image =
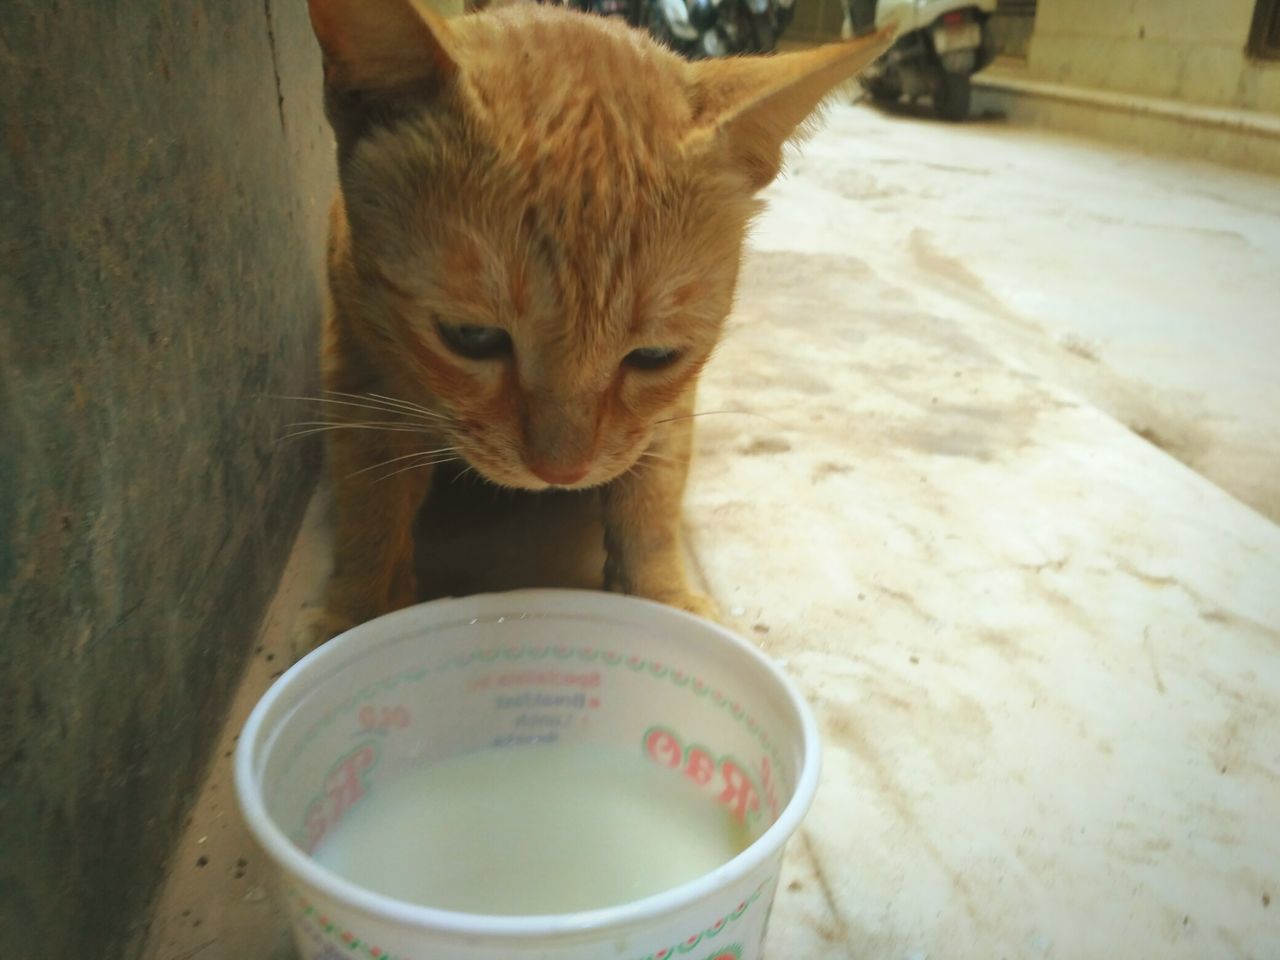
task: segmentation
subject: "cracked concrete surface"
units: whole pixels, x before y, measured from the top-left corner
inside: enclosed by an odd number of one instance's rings
[[[989,121],[946,130],[906,117],[884,116],[867,109],[838,108],[823,131],[791,164],[791,177],[773,189],[774,204],[754,239],[756,250],[841,256],[856,261],[876,296],[906,299],[917,312],[949,318],[1011,364],[1037,374],[1096,406],[1272,519],[1280,518],[1280,426],[1274,360],[1280,353],[1280,275],[1274,267],[1280,250],[1280,186],[1275,179],[1194,162],[1170,160]],[[845,312],[872,311],[847,287]]]
[[[1269,957],[1280,939],[1279,875],[1280,743],[1280,394],[1273,367],[1280,351],[1280,182],[989,124],[951,127],[840,105],[775,189],[746,263],[738,306],[701,394],[702,417],[686,516],[698,566],[733,626],[787,666],[816,708],[827,746],[823,782],[813,812],[790,849],[770,930],[772,958]],[[289,955],[280,914],[258,894],[265,876],[230,808],[207,805],[230,791],[227,762],[220,751],[153,928],[153,960]],[[265,657],[322,573],[314,558],[322,535],[313,511],[262,642]],[[255,660],[227,738],[273,672]]]

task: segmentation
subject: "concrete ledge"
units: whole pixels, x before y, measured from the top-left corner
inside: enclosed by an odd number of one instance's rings
[[[1028,78],[1021,68],[1000,61],[975,78],[975,106],[979,111],[994,109],[1007,115],[1011,120],[1072,131],[1138,146],[1152,151],[1199,158],[1259,172],[1280,175],[1280,116],[1065,85]]]

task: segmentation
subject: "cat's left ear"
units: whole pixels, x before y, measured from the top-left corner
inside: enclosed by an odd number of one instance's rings
[[[423,0],[308,0],[311,21],[324,55],[326,85],[334,92],[372,94],[402,90],[413,87],[442,87],[458,75],[457,60],[451,49],[454,41],[446,21]]]
[[[727,148],[730,159],[746,177],[752,190],[760,190],[776,177],[781,167],[783,146],[833,89],[864,70],[891,45],[897,27],[891,26],[864,38],[825,45],[812,50],[769,56],[700,60],[689,65],[692,78],[690,97],[695,127],[686,144],[690,149]]]

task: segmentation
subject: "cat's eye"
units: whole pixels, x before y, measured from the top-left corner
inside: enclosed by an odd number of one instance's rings
[[[467,324],[450,324],[439,322],[437,326],[442,339],[451,350],[462,357],[473,360],[487,360],[510,356],[514,350],[511,338],[507,331],[502,328]]]
[[[672,365],[681,357],[680,351],[672,348],[658,347],[643,347],[631,351],[624,359],[624,364],[634,369],[651,371],[663,369]]]

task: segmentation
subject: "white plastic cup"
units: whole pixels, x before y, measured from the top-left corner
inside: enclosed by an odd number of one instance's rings
[[[785,844],[811,805],[819,774],[819,741],[813,716],[793,686],[760,651],[715,624],[665,606],[622,596],[584,591],[537,590],[444,600],[405,609],[354,628],[309,654],[277,680],[254,709],[240,737],[235,760],[236,790],[249,828],[280,869],[300,957],[313,960],[760,960]],[[535,737],[644,750],[657,763],[682,769],[745,822],[755,839],[742,853],[694,881],[634,902],[578,913],[530,916],[473,915],[400,901],[362,888],[317,863],[308,853],[360,799],[409,769],[477,749],[537,749],[540,742],[498,701],[525,694],[575,719],[551,730],[538,726]]]

